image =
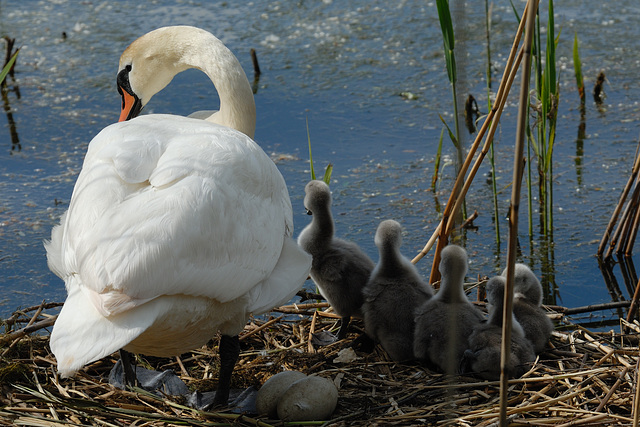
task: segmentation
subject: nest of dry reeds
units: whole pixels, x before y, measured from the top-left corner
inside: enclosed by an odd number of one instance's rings
[[[372,352],[361,351],[353,344],[363,325],[356,320],[348,338],[325,346],[315,345],[311,334],[336,329],[337,317],[330,312],[326,303],[281,306],[268,318],[252,319],[241,336],[242,351],[234,372],[232,388],[258,387],[271,376],[284,370],[295,370],[332,379],[339,389],[339,402],[331,420],[303,423],[307,425],[494,425],[499,417],[499,382],[482,381],[469,377],[448,377],[417,364],[394,363],[378,345]],[[47,313],[56,303],[17,312],[4,322],[5,333],[0,336],[0,384],[2,389],[0,408],[0,425],[85,425],[106,426],[221,425],[282,425],[282,422],[230,411],[204,412],[189,408],[181,397],[162,396],[139,389],[124,391],[110,386],[106,377],[118,356],[103,359],[86,367],[73,379],[60,380],[56,375],[55,360],[48,347],[48,335],[41,328],[52,325],[55,315]],[[632,334],[596,333],[569,324],[560,313],[554,316],[563,329],[554,332],[549,347],[523,377],[509,382],[508,414],[511,425],[632,425],[637,394],[639,324],[623,324]],[[217,341],[174,359],[145,358],[138,361],[155,369],[173,369],[190,387],[201,391],[214,390],[218,370]]]

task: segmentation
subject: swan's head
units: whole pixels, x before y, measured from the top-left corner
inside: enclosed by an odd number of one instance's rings
[[[489,314],[489,322],[495,324],[502,324],[504,300],[505,296],[506,278],[502,276],[495,276],[488,281],[486,285],[487,298]],[[512,335],[524,338],[525,334],[521,324],[518,321],[512,312]]]
[[[328,210],[331,204],[331,193],[328,185],[322,181],[318,180],[311,180],[305,187],[305,192],[304,205],[309,215],[311,215],[315,212]]]
[[[488,280],[486,285],[487,301],[492,307],[502,307],[504,303],[504,292],[506,280],[503,276],[495,276]]]
[[[459,281],[463,280],[468,268],[467,254],[464,248],[456,245],[448,245],[441,251],[441,260],[439,266],[439,270],[442,276],[443,282],[447,280]]]
[[[514,269],[514,293],[520,295],[530,302],[539,306],[542,302],[543,296],[541,283],[535,275],[527,265],[519,263],[516,263]],[[507,271],[506,268],[502,273],[502,277],[506,277]]]
[[[213,37],[209,32],[193,27],[163,27],[145,34],[133,42],[121,55],[117,77],[118,90],[122,97],[122,108],[119,122],[136,117],[153,96],[169,84],[175,75],[191,67],[183,59],[196,38]]]
[[[377,229],[374,240],[377,247],[382,251],[383,248],[392,248],[396,249],[400,247],[402,242],[402,230],[401,226],[397,221],[391,220],[385,220],[380,223]]]

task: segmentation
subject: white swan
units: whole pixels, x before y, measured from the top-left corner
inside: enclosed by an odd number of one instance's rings
[[[147,115],[108,126],[91,141],[67,211],[52,232],[51,241],[45,243],[50,269],[65,281],[68,296],[52,331],[50,345],[57,360],[59,373],[68,377],[85,365],[121,349],[153,356],[174,356],[203,345],[219,331],[224,336],[219,347],[223,366],[215,403],[226,404],[231,373],[239,350],[237,337],[251,313],[260,314],[290,299],[301,287],[310,270],[311,258],[292,240],[293,225],[291,204],[283,177],[264,151],[251,139],[255,128],[255,107],[249,82],[235,56],[211,33],[192,27],[166,27],[151,32],[134,41],[121,56],[118,83],[123,99],[122,121],[134,117],[152,96],[169,83],[174,75],[188,68],[198,68],[210,77],[220,95],[220,110],[203,121],[172,115]]]

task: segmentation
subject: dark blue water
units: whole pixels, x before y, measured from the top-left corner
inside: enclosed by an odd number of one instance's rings
[[[22,46],[14,83],[21,91],[7,94],[21,145],[13,148],[6,119],[0,130],[0,318],[19,307],[37,304],[42,300],[61,301],[65,296],[63,283],[48,270],[42,242],[67,206],[88,142],[99,130],[118,119],[119,99],[114,85],[119,55],[133,39],[159,26],[185,24],[200,26],[217,35],[235,52],[252,81],[249,49],[256,48],[262,71],[256,94],[258,117],[256,139],[276,161],[289,186],[298,232],[308,221],[302,205],[303,189],[309,177],[306,123],[308,119],[316,170],[322,170],[330,161],[334,166],[332,187],[338,232],[362,245],[376,259],[373,235],[380,220],[394,218],[406,228],[403,252],[411,257],[421,249],[437,224],[454,176],[454,148],[445,140],[443,178],[435,192],[429,190],[441,125],[439,114],[452,124],[452,100],[442,53],[442,41],[434,2],[410,1],[293,2],[261,0],[239,5],[234,2],[158,1],[147,2],[119,1],[92,2],[13,0],[0,4],[0,30]],[[554,235],[551,267],[546,263],[539,235],[527,238],[527,216],[520,216],[522,258],[558,290],[547,301],[573,307],[612,300],[593,255],[631,168],[639,131],[638,28],[632,23],[640,8],[631,0],[618,1],[614,12],[594,1],[574,1],[556,4],[556,33],[560,33],[557,58],[561,84],[559,119],[554,157]],[[486,110],[484,3],[451,3],[456,27],[460,97],[473,93],[482,110]],[[490,186],[486,182],[487,162],[466,198],[468,211],[478,210],[477,231],[467,231],[464,242],[471,258],[468,280],[501,271],[506,259],[506,244],[495,245]],[[146,111],[187,114],[198,109],[216,109],[216,94],[206,77],[194,71],[178,76],[168,88],[153,99]],[[517,95],[516,84],[496,139],[500,211],[506,214],[510,192]],[[492,55],[495,76],[500,76],[517,22],[508,2],[495,2],[492,7]],[[571,52],[574,33],[578,34],[587,89],[586,138],[577,142],[580,119]],[[588,95],[599,71],[607,73],[605,105],[598,109]],[[431,266],[430,255],[418,264],[426,277]],[[506,242],[507,222],[501,220],[502,241]],[[624,299],[630,295],[617,271]],[[399,95],[404,91],[416,95],[413,101]],[[524,1],[514,2],[522,10]]]

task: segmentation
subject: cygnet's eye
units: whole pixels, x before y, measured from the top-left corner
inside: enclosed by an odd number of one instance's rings
[[[312,215],[312,213],[309,209],[305,208],[307,215]]]

